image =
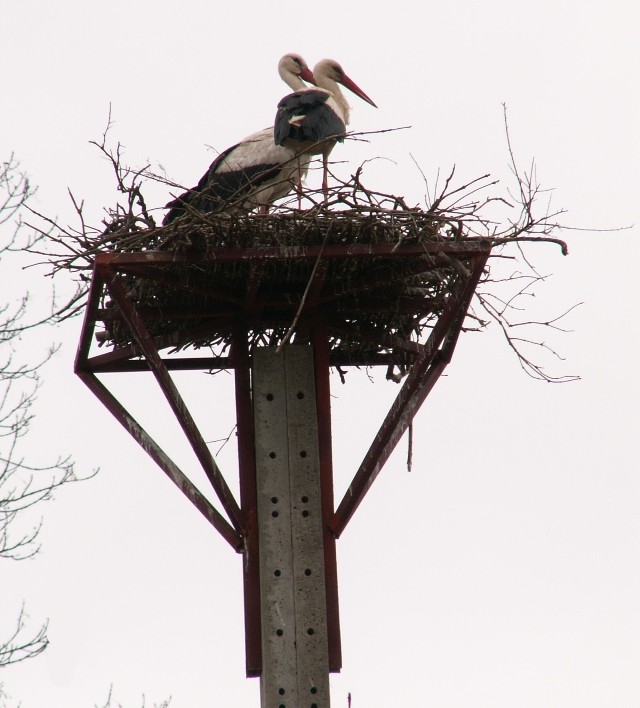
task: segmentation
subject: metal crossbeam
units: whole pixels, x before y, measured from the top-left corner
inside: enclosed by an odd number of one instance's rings
[[[202,253],[177,253],[153,251],[129,253],[101,253],[96,256],[96,265],[114,267],[121,265],[150,265],[219,262],[243,262],[284,260],[333,259],[351,258],[419,256],[430,256],[437,257],[441,254],[458,258],[469,258],[487,252],[490,246],[488,241],[467,239],[462,241],[439,241],[395,244],[388,243],[378,244],[346,244],[302,245],[275,247],[233,248],[222,248]]]
[[[85,384],[148,454],[165,473],[168,477],[234,549],[238,551],[242,548],[243,542],[242,537],[201,493],[155,441],[115,398],[107,388],[91,373],[76,371],[77,374]]]
[[[331,521],[331,527],[335,535],[339,537],[404,433],[412,422],[414,416],[448,363],[467,309],[485,265],[487,254],[476,258],[472,274],[468,278],[459,280],[456,287],[423,348],[411,368],[404,384],[382,424]],[[439,348],[444,341],[446,345],[446,357]]]

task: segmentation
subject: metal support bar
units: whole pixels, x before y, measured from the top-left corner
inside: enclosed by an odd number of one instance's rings
[[[85,314],[74,365],[74,371],[84,383],[165,473],[170,479],[236,551],[242,549],[242,538],[223,516],[210,503],[149,435],[89,369],[88,353],[95,323],[95,316],[100,302],[99,293],[104,281],[101,273],[94,269],[90,286],[88,304]]]
[[[387,353],[367,353],[332,351],[329,355],[329,365],[344,367],[387,366],[397,361],[397,354]],[[201,371],[224,370],[234,368],[232,357],[222,356],[221,357],[167,358],[162,359],[168,371],[191,371]],[[145,360],[127,360],[123,358],[110,359],[110,353],[89,358],[86,369],[98,373],[150,372],[151,368]],[[411,352],[405,352],[408,363],[414,361],[415,355]]]
[[[79,371],[77,373],[80,378],[116,419],[131,435],[164,472],[167,476],[193,504],[236,551],[240,551],[242,547],[242,538],[231,526],[228,522],[197,489],[160,447],[124,408],[111,393],[93,374]]]
[[[163,358],[163,362],[169,371],[212,371],[233,368],[234,366],[231,357],[189,357]],[[128,360],[120,357],[112,358],[108,352],[103,355],[98,355],[88,360],[88,368],[96,373],[123,372],[148,372],[152,369],[145,360]]]
[[[77,373],[89,370],[87,366],[88,357],[91,346],[91,342],[95,326],[96,316],[100,303],[100,295],[103,284],[103,280],[100,273],[97,268],[94,267],[89,288],[87,306],[85,310],[79,342],[74,363],[74,372]]]
[[[324,322],[317,320],[313,323],[312,335],[312,343],[314,355],[317,421],[318,436],[324,553],[329,665],[330,672],[339,672],[342,666],[336,546],[336,539],[330,528],[330,524],[334,511],[330,388],[329,346],[327,329]]]
[[[297,708],[308,704],[323,708],[330,706],[322,509],[313,360],[311,347],[289,345],[279,354],[272,348],[261,348],[254,352],[253,383],[257,473],[263,668],[261,679],[262,708]]]
[[[341,535],[345,527],[411,422],[415,414],[450,360],[455,338],[448,342],[446,358],[440,354],[439,348],[449,333],[461,325],[489,254],[476,257],[473,270],[469,277],[459,281],[419,356],[414,363],[401,390],[382,424],[331,521],[331,528],[337,538]]]
[[[246,328],[238,324],[234,330],[231,354],[235,373],[235,389],[239,475],[241,504],[245,520],[244,530],[243,567],[245,637],[245,653],[246,673],[249,678],[259,676],[262,670],[261,628],[260,623],[260,584],[257,503],[256,470],[253,412],[251,390],[250,363]]]
[[[110,273],[104,278],[110,294],[118,306],[137,344],[143,353],[164,395],[172,409],[215,491],[236,530],[241,530],[243,523],[241,511],[192,417],[190,412],[179,393],[150,336],[136,311],[116,273]]]
[[[187,346],[191,343],[191,337],[196,338],[210,336],[212,325],[208,324],[190,328],[188,337],[180,336],[175,333],[153,337],[152,342],[157,351],[171,347],[178,350]],[[88,367],[102,365],[103,360],[115,364],[119,361],[127,362],[131,357],[142,356],[143,352],[135,345],[124,345],[116,348],[110,352],[92,357],[87,363]],[[218,325],[222,324],[230,330],[235,320],[222,318],[216,320]],[[100,332],[95,336],[98,341],[109,341],[110,337],[107,332]],[[95,322],[97,318],[92,320]]]
[[[102,253],[97,255],[95,261],[98,266],[118,267],[122,265],[149,264],[153,265],[166,264],[181,264],[211,262],[245,262],[279,260],[304,260],[322,258],[370,257],[385,256],[421,256],[426,255],[437,256],[442,253],[457,258],[466,258],[486,253],[490,247],[491,241],[466,239],[462,241],[442,241],[393,244],[389,243],[379,244],[331,244],[307,246],[301,245],[278,247],[222,248],[200,253],[146,252],[124,253]]]

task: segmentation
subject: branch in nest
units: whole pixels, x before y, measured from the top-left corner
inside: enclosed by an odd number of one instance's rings
[[[514,259],[528,272],[525,288],[521,288],[523,275],[520,270],[493,280],[486,274],[477,301],[489,318],[470,313],[468,330],[483,329],[491,319],[497,320],[524,368],[545,380],[565,379],[545,375],[542,367],[521,353],[521,341],[543,344],[536,339],[513,339],[512,327],[546,326],[562,331],[556,324],[559,318],[513,323],[507,320],[506,313],[514,312],[530,287],[543,281],[524,251],[524,245],[546,242],[559,246],[564,255],[568,252],[567,243],[553,234],[560,226],[555,220],[561,212],[551,213],[548,207],[539,211],[541,189],[536,180],[534,162],[528,173],[518,170],[504,110],[511,172],[517,182],[513,193],[497,194],[493,192],[498,182],[488,173],[457,186],[454,182],[456,171],[453,167],[441,187],[434,190],[434,198],[423,207],[409,205],[404,197],[370,188],[364,181],[367,161],[345,180],[332,173],[334,185],[327,197],[319,190],[306,190],[305,197],[309,210],[293,209],[296,197],[285,198],[266,215],[239,211],[236,204],[231,212],[201,213],[191,208],[185,216],[166,226],[157,229],[143,194],[145,179],[167,181],[151,173],[147,167],[133,169],[123,165],[121,145],[109,149],[107,139],[111,123],[111,114],[101,140],[92,142],[112,166],[118,192],[125,196],[125,202],[107,210],[107,217],[99,228],[88,226],[83,213],[84,203],[70,194],[80,224],[78,230],[60,229],[52,220],[47,222],[58,229],[50,241],[64,247],[66,253],[54,256],[54,268],[74,271],[81,277],[89,269],[96,254],[105,251],[133,252],[147,250],[179,251],[192,248],[197,240],[204,249],[307,243],[310,237],[318,238],[317,245],[326,243],[330,231],[341,244],[347,239],[393,242],[395,251],[402,243],[426,240],[451,241],[480,240],[500,249],[515,245],[515,255],[494,257]],[[256,343],[283,344],[292,333],[302,312],[315,271],[311,271],[296,315],[288,327],[255,333]],[[468,268],[460,259],[450,258],[448,264],[455,272],[467,276]],[[507,220],[495,215],[495,211],[505,209],[512,212]],[[419,338],[426,324],[416,321],[414,333]],[[512,293],[501,298],[502,287],[513,284]],[[79,311],[83,302],[80,297],[74,300],[73,312]],[[242,233],[252,235],[252,243],[242,241]],[[427,195],[431,194],[424,173],[420,171],[427,187]],[[403,375],[391,369],[392,379]],[[409,279],[407,289],[415,288]]]

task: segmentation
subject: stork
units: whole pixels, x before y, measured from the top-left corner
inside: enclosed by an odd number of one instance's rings
[[[299,192],[302,179],[306,173],[312,155],[299,156],[295,146],[276,145],[274,141],[273,128],[269,127],[250,135],[218,155],[196,186],[169,202],[165,208],[169,209],[162,222],[165,226],[183,214],[193,210],[207,212],[219,210],[251,209],[257,207],[264,213],[272,202],[286,195],[297,185]],[[305,81],[314,83],[313,75],[303,58],[296,54],[287,54],[280,59],[278,66],[279,75],[294,92],[306,89]]]
[[[350,117],[349,105],[338,84],[342,85],[373,106],[378,107],[367,95],[344,71],[339,63],[331,59],[324,59],[317,63],[313,71],[316,87],[294,92],[280,100],[274,125],[274,140],[276,145],[294,148],[301,154],[321,154],[323,162],[323,178],[322,187],[326,201],[328,190],[328,157],[336,143],[344,140]]]

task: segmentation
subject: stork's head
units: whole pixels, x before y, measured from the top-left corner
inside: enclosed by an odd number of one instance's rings
[[[313,74],[303,58],[299,55],[294,53],[290,53],[283,56],[280,60],[278,66],[278,71],[282,79],[287,83],[287,76],[296,76],[309,83],[316,84]]]
[[[313,72],[315,78],[318,86],[331,90],[331,83],[337,83],[342,85],[354,93],[372,106],[377,107],[373,100],[369,98],[365,92],[361,89],[355,83],[345,72],[339,63],[332,59],[323,59],[315,65]]]

